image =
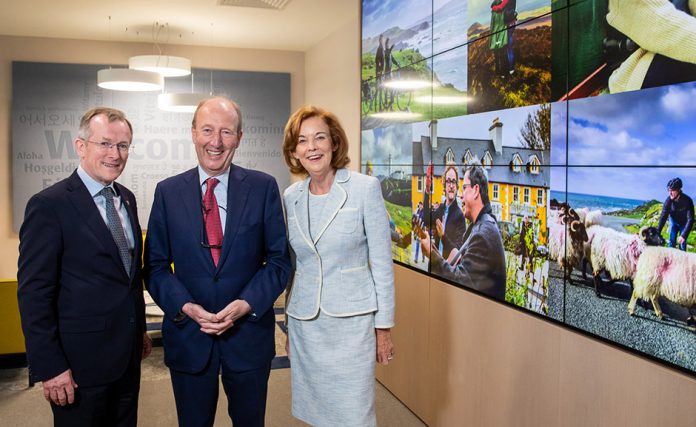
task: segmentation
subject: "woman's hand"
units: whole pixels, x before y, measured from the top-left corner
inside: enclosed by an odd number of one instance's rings
[[[395,354],[394,350],[394,346],[391,339],[391,334],[389,328],[383,329],[376,328],[376,352],[377,362],[381,364],[386,365],[394,358]]]
[[[289,334],[286,334],[285,349],[288,359],[290,360],[289,340]]]

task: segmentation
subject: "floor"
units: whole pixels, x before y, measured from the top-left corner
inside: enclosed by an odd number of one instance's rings
[[[29,389],[26,368],[0,369],[0,425],[18,427],[51,426],[52,422],[50,407],[43,397],[41,383]],[[176,413],[168,370],[163,363],[163,348],[155,347],[151,356],[143,362],[142,369],[140,401],[139,406],[139,426],[176,426]],[[270,377],[266,421],[267,427],[291,427],[308,425],[292,417],[291,411],[290,371],[284,347],[285,337],[284,318],[281,301],[276,306],[276,348],[278,356],[274,362]],[[376,411],[379,426],[419,427],[425,425],[385,388],[376,382]],[[231,422],[227,416],[224,393],[221,388],[215,426],[229,426]],[[148,325],[154,338],[158,338],[159,332],[155,326],[161,318],[157,308],[153,304],[148,306]]]

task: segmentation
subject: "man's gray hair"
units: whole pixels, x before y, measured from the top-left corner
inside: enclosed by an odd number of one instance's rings
[[[96,116],[102,114],[106,116],[109,123],[117,121],[125,123],[128,127],[130,131],[130,142],[132,141],[133,133],[132,125],[131,124],[122,111],[114,108],[104,107],[96,107],[85,112],[80,121],[77,137],[83,141],[87,141],[92,137],[91,120]]]

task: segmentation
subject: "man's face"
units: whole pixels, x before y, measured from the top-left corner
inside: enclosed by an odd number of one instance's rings
[[[456,199],[458,183],[456,172],[451,168],[446,171],[444,182],[445,192],[447,204],[448,206]]]
[[[478,204],[478,187],[472,187],[471,182],[469,178],[469,172],[467,171],[464,176],[463,181],[461,195],[461,199],[463,212],[466,219],[470,221],[474,221],[473,215],[473,211],[474,207]]]
[[[80,159],[80,164],[87,174],[92,178],[105,186],[110,184],[119,177],[125,167],[129,154],[128,150],[122,151],[118,149],[118,144],[130,146],[132,135],[127,123],[120,121],[109,122],[108,117],[102,113],[93,117],[90,122],[90,136],[86,142],[78,138],[75,142],[76,150]],[[100,145],[103,141],[112,145]]]
[[[679,197],[680,191],[681,190],[671,189],[668,188],[668,192],[669,196],[670,199],[674,200]]]
[[[222,99],[212,99],[200,108],[196,116],[196,125],[192,129],[192,137],[199,164],[208,175],[216,176],[224,172],[232,162],[234,154],[240,143],[242,132],[237,130],[239,121],[237,114],[232,104]]]

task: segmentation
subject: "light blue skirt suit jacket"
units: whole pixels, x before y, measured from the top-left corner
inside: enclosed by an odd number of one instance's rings
[[[284,194],[289,240],[296,261],[294,277],[290,293],[287,314],[297,320],[308,320],[317,316],[320,310],[331,317],[346,317],[375,312],[375,328],[391,328],[394,323],[394,285],[389,222],[381,192],[380,182],[375,178],[344,169],[338,169],[320,218],[318,231],[313,240],[310,235],[308,209],[309,178],[294,184],[287,189]]]

